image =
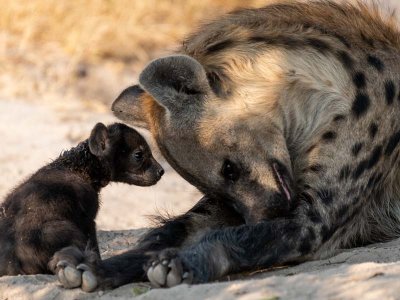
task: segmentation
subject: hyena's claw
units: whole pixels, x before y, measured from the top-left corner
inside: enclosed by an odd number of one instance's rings
[[[94,274],[87,265],[81,264],[76,267],[72,266],[67,263],[59,262],[56,266],[60,268],[57,274],[58,279],[64,288],[72,289],[73,288],[81,287],[82,290],[86,292],[90,292],[94,291],[97,287],[97,280]]]
[[[90,292],[94,291],[97,287],[98,285],[97,279],[93,272],[89,270],[88,271],[84,271],[82,274],[82,280],[81,289],[86,292]]]
[[[98,286],[98,280],[95,275],[94,271],[96,260],[98,256],[95,252],[89,250],[83,251],[74,246],[69,246],[55,253],[49,264],[49,268],[57,275],[59,281],[64,288],[70,289],[79,287],[86,292],[93,292]]]
[[[168,287],[175,286],[183,282],[183,275],[184,273],[182,268],[182,264],[178,260],[176,257],[175,259],[173,259],[169,262],[168,267],[170,268],[170,272],[168,273],[167,280],[167,285]],[[187,273],[189,272],[184,272]]]
[[[64,287],[70,289],[75,288],[80,286],[82,282],[82,275],[80,271],[71,266],[59,263],[57,265],[59,268],[57,275],[60,282],[63,286]]]
[[[164,286],[167,274],[167,267],[161,264],[156,264],[152,263],[152,266],[148,269],[147,274],[149,280],[153,286],[158,288]]]
[[[182,263],[180,258],[173,254],[171,258],[166,258],[167,254],[172,254],[168,252],[160,253],[150,264],[150,266],[147,271],[147,276],[152,285],[157,288],[162,287],[172,287],[184,283],[190,284],[193,280],[192,272],[186,271],[184,272]]]

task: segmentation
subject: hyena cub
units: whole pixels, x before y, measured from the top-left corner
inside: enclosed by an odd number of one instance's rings
[[[70,252],[79,252],[87,249],[87,259],[98,259],[99,251],[96,236],[95,218],[99,208],[99,193],[102,188],[112,181],[144,186],[148,186],[156,184],[163,174],[163,169],[153,157],[148,145],[142,136],[134,130],[125,125],[118,123],[106,126],[99,122],[93,129],[89,138],[70,150],[63,153],[53,162],[43,167],[10,193],[0,207],[0,276],[5,275],[48,273],[54,272],[69,263],[74,263],[71,259],[60,254],[51,259],[55,252],[67,246]]]

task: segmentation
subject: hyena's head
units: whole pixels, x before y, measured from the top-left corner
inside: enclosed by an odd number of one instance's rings
[[[267,218],[272,218],[286,213],[293,207],[292,173],[290,159],[284,138],[281,119],[277,118],[279,107],[275,105],[249,113],[240,97],[252,97],[249,95],[233,94],[220,97],[213,86],[210,79],[202,65],[192,57],[180,55],[161,58],[150,63],[141,74],[139,80],[141,86],[133,86],[125,90],[115,101],[112,108],[117,117],[133,125],[149,129],[166,159],[179,174],[206,194],[225,198],[241,213],[247,222],[252,223]]]

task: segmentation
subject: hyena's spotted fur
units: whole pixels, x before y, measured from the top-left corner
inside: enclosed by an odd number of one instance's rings
[[[125,91],[114,104],[115,115],[131,123],[150,129],[165,157],[178,172],[207,195],[194,209],[150,232],[136,249],[105,261],[95,268],[100,286],[116,286],[145,277],[140,268],[149,258],[147,251],[161,251],[153,257],[147,274],[154,285],[172,286],[181,282],[206,282],[231,272],[267,267],[278,264],[330,256],[337,248],[351,247],[398,237],[400,232],[400,175],[398,171],[400,146],[400,34],[392,17],[382,17],[376,8],[362,4],[338,4],[328,1],[305,3],[289,1],[271,5],[261,9],[240,10],[204,26],[185,41],[181,50],[186,56],[177,56],[161,59],[150,64],[141,75],[140,84]],[[225,156],[239,153],[245,168],[240,169],[242,179],[235,185],[223,184],[214,169],[219,169]],[[171,91],[188,102],[176,103]],[[259,158],[261,149],[266,153],[264,162]],[[286,180],[287,189],[277,188]],[[207,95],[205,101],[200,101],[203,93]]]

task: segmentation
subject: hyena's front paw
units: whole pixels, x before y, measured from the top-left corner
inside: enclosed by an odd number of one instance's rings
[[[157,288],[162,287],[172,287],[180,284],[185,283],[189,284],[193,282],[193,272],[186,267],[183,263],[181,259],[178,254],[178,250],[174,249],[168,249],[163,251],[156,254],[149,262],[147,270],[147,276],[152,285]]]
[[[94,267],[98,258],[97,253],[87,250],[84,252],[74,246],[69,246],[55,253],[49,264],[50,269],[57,275],[59,281],[63,287],[68,289],[80,287],[84,292],[91,292],[95,290],[99,284],[95,274]]]

